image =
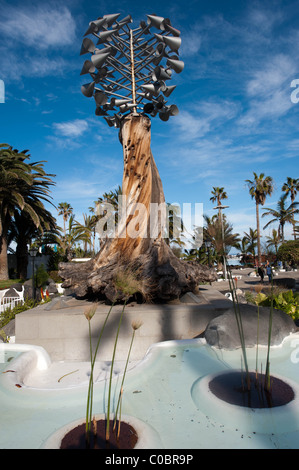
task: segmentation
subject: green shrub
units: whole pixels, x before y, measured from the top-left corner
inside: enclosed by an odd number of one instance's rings
[[[14,319],[17,314],[23,311],[25,311],[35,307],[37,305],[37,301],[32,299],[26,299],[24,303],[25,304],[19,304],[17,305],[13,308],[8,308],[4,310],[5,311],[1,313],[0,318],[0,328],[2,328],[6,325],[12,320]]]
[[[278,250],[278,259],[282,261],[284,261],[293,265],[295,265],[299,264],[299,240],[289,240],[291,241],[287,241],[280,246]]]
[[[49,276],[45,268],[44,264],[42,264],[37,268],[35,276],[35,286],[39,288],[43,287],[47,284]]]
[[[267,294],[261,292],[255,297],[254,301],[257,305],[269,307],[271,304],[272,296],[273,298],[273,307],[283,311],[287,314],[291,316],[293,320],[299,319],[299,293],[295,293],[291,290],[287,291],[283,291],[273,294],[273,297],[271,294],[265,295]]]

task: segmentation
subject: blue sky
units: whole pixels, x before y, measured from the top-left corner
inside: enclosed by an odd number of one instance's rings
[[[80,74],[86,56],[80,56],[82,39],[90,21],[109,13],[132,14],[135,27],[151,13],[170,18],[172,25],[181,31],[182,45],[179,53],[186,66],[181,74],[174,74],[171,84],[177,85],[170,101],[178,106],[180,114],[163,123],[158,117],[152,119],[152,149],[163,183],[166,201],[172,203],[203,203],[204,214],[214,215],[213,204],[210,199],[213,186],[223,186],[228,195],[226,213],[236,232],[243,236],[244,232],[256,227],[254,202],[249,195],[245,180],[253,178],[253,172],[273,176],[276,190],[264,206],[275,208],[281,193],[281,187],[288,177],[298,178],[299,137],[298,133],[299,103],[291,101],[292,81],[299,79],[299,1],[215,1],[191,0],[187,2],[166,0],[142,2],[113,0],[109,2],[84,0],[66,1],[0,1],[1,20],[0,27],[0,78],[5,84],[5,103],[0,103],[0,140],[20,150],[29,148],[32,161],[46,160],[45,171],[55,174],[56,185],[52,191],[53,203],[67,202],[72,205],[77,220],[82,221],[82,216],[99,196],[122,183],[123,157],[117,130],[108,127],[104,119],[96,116],[94,101],[83,96],[79,87],[88,80]],[[274,225],[263,231],[268,236]],[[286,234],[289,239],[291,230],[287,227]],[[261,226],[269,219],[262,219]],[[56,209],[51,210],[57,218]]]

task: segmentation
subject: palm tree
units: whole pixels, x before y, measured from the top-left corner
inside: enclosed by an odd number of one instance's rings
[[[282,189],[286,194],[286,195],[290,194],[291,200],[291,202],[293,205],[297,194],[297,191],[299,191],[299,179],[294,179],[290,177],[287,177],[287,181],[283,184]],[[294,213],[293,215],[293,223],[292,221],[293,227],[293,231],[294,239],[296,239],[296,235],[295,224],[296,222],[294,218]]]
[[[17,260],[17,278],[26,280],[28,261],[28,249],[27,245],[31,244],[32,239],[42,239],[43,236],[48,233],[55,232],[56,228],[56,221],[50,212],[45,209],[40,209],[39,213],[40,221],[40,226],[36,227],[31,218],[24,212],[16,209],[9,229],[9,245],[13,240],[16,244],[15,252]]]
[[[118,219],[119,198],[122,194],[122,190],[121,186],[118,186],[118,188],[114,190],[110,190],[109,192],[106,192],[100,197],[98,199],[95,203],[96,207],[101,204],[106,203],[108,203],[112,205],[116,215],[116,223]]]
[[[181,236],[185,229],[181,215],[180,207],[166,202],[167,212],[167,225],[165,237],[166,244],[174,243],[182,247],[186,244],[181,240]]]
[[[254,176],[254,180],[245,180],[248,185],[250,194],[253,199],[255,199],[256,207],[257,236],[258,258],[258,265],[261,266],[261,245],[260,240],[261,236],[260,233],[259,210],[259,205],[264,205],[267,195],[271,196],[274,188],[273,185],[273,179],[269,176],[265,176],[263,172],[259,176],[253,171]]]
[[[287,196],[285,193],[280,198],[277,204],[277,208],[276,210],[269,208],[265,208],[266,213],[265,211],[261,217],[270,216],[274,217],[262,228],[264,229],[273,223],[279,222],[278,230],[278,234],[280,237],[283,244],[284,241],[284,229],[285,223],[289,223],[294,224],[294,214],[298,213],[299,210],[294,208],[299,204],[295,202],[288,207],[285,207],[285,204]]]
[[[75,221],[73,215],[70,215],[68,222],[68,228],[65,235],[61,236],[56,236],[56,241],[62,249],[63,255],[67,257],[69,262],[73,257],[76,243],[83,241],[84,242],[89,243],[89,237],[86,232],[82,232],[78,225]]]
[[[90,207],[88,208],[92,215],[91,217],[92,221],[92,253],[95,254],[95,247],[96,233],[96,229],[97,223],[99,220],[101,216],[100,216],[97,214],[95,214],[95,207]]]
[[[257,245],[257,230],[250,227],[249,230],[249,232],[244,232],[244,235],[243,240],[246,240],[247,244],[247,253],[253,254],[252,255],[254,258],[255,256],[255,249]]]
[[[73,209],[69,203],[65,202],[61,202],[58,206],[58,216],[62,215],[63,219],[64,229],[64,236],[66,236],[66,224],[69,218],[73,213]]]
[[[82,224],[76,221],[75,221],[74,225],[74,229],[76,229],[78,233],[82,235],[82,239],[84,242],[84,251],[86,254],[87,250],[87,244],[91,245],[90,246],[90,251],[92,251],[92,237],[97,220],[95,216],[91,216],[84,213],[83,215],[84,223]]]
[[[249,245],[248,239],[244,236],[243,238],[242,236],[241,242],[239,244],[238,248],[241,252],[241,253],[243,256],[247,254],[248,250],[248,243]]]
[[[223,216],[223,233],[222,230],[222,225],[221,221],[217,215],[215,215],[211,218],[205,215],[204,214],[205,224],[206,222],[203,233],[204,240],[210,240],[215,251],[215,255],[218,265],[218,269],[222,269],[223,263],[223,259],[229,252],[232,246],[238,248],[240,240],[238,233],[234,234],[232,225],[227,221],[225,216]],[[225,248],[225,254],[224,251],[224,246]]]
[[[221,201],[222,199],[226,199],[228,198],[227,194],[224,190],[224,187],[213,187],[213,191],[211,191],[212,196],[213,195],[210,199],[211,201],[215,203],[217,200],[217,206],[221,206],[222,205]],[[220,218],[221,215],[221,210],[219,207],[218,214]]]
[[[113,215],[114,219],[114,223],[117,224],[119,217],[119,198],[122,194],[122,189],[119,185],[118,188],[105,193],[95,201],[95,210],[96,214],[95,216],[98,222],[102,218],[107,214],[107,207],[105,207],[105,204],[109,203],[112,209],[111,217]],[[105,241],[101,239],[103,236],[102,230],[99,234],[100,238],[100,247],[101,249],[101,244]],[[107,230],[107,222],[102,228],[103,231]]]
[[[267,244],[266,242],[267,247],[273,247],[275,248],[276,258],[277,260],[278,250],[278,246],[282,241],[279,233],[277,230],[273,229],[272,232],[272,238],[271,236],[267,236]]]
[[[8,234],[16,209],[20,210],[24,214],[28,217],[37,228],[42,228],[44,222],[48,223],[43,201],[51,204],[49,187],[54,184],[51,178],[56,175],[47,174],[43,168],[43,162],[28,163],[26,162],[30,157],[27,150],[19,152],[6,144],[0,144],[0,245],[0,279],[4,280],[8,279],[8,265],[7,260],[8,238]]]

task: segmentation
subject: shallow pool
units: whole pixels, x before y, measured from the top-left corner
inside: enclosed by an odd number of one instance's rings
[[[0,350],[0,372],[5,369],[10,362],[17,357],[20,353],[19,351],[10,351]]]
[[[215,401],[206,387],[207,378],[213,374],[241,366],[241,350],[231,351],[217,350],[207,345],[203,339],[184,341],[170,341],[156,344],[151,347],[144,359],[127,373],[124,389],[122,413],[138,418],[148,424],[158,433],[161,446],[166,449],[265,448],[299,448],[299,407],[297,402],[299,395],[298,353],[299,337],[297,333],[287,338],[282,345],[271,349],[271,373],[283,377],[290,382],[295,390],[295,401],[285,407],[264,410],[260,414],[251,409],[244,409]],[[26,346],[26,352],[11,360],[6,369],[13,370],[16,364],[16,372],[2,372],[0,378],[1,428],[6,430],[0,437],[0,448],[40,448],[44,446],[49,436],[65,424],[85,416],[85,411],[88,377],[79,384],[75,382],[75,372],[67,377],[69,381],[72,374],[75,386],[65,385],[62,380],[57,384],[57,379],[51,388],[49,380],[45,389],[26,385],[26,377],[33,362],[40,365],[34,367],[45,376],[51,365],[46,354],[43,362],[43,351],[38,351],[39,359]],[[94,413],[102,413],[106,411],[107,381],[102,378],[95,384]],[[247,349],[250,368],[255,369],[255,348]],[[120,376],[114,376],[114,397],[118,395]],[[259,362],[265,363],[266,349],[259,347]],[[68,370],[74,371],[74,363]],[[78,363],[78,371],[82,364]]]

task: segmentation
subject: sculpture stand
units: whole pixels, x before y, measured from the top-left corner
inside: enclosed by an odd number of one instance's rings
[[[120,139],[123,147],[124,159],[124,167],[122,187],[122,193],[126,203],[124,214],[120,219],[116,236],[106,240],[100,252],[91,260],[83,264],[61,263],[59,274],[64,281],[62,287],[71,288],[78,297],[105,298],[111,302],[116,300],[123,301],[123,294],[117,291],[114,282],[115,275],[121,270],[134,270],[143,284],[142,294],[145,300],[164,302],[177,298],[189,291],[193,291],[200,281],[211,281],[216,280],[216,273],[209,268],[194,262],[187,262],[176,257],[164,238],[165,222],[163,214],[158,210],[154,210],[165,203],[162,183],[150,148],[151,136],[151,120],[145,115],[130,114],[122,122],[120,133]]]

